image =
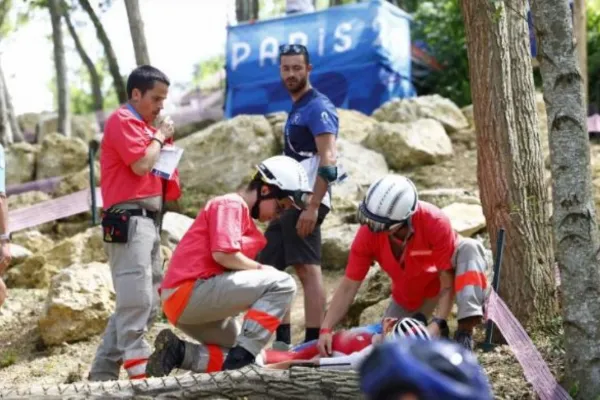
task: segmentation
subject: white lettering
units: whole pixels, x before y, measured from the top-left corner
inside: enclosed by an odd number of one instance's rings
[[[350,49],[352,44],[351,36],[347,33],[352,30],[352,24],[345,22],[337,26],[334,35],[335,39],[339,39],[342,43],[340,44],[336,43],[333,48],[335,52],[341,53],[346,51]]]
[[[308,44],[308,36],[303,32],[297,31],[299,32],[295,32],[291,33],[290,32],[288,44],[301,44],[305,46],[309,45]]]
[[[236,70],[237,66],[243,61],[249,57],[251,50],[250,44],[243,42],[235,42],[232,46],[232,70]]]
[[[319,30],[318,50],[318,54],[319,56],[323,56],[325,48],[325,29],[321,27]]]
[[[267,37],[261,42],[259,52],[259,63],[262,68],[265,64],[266,59],[270,59],[273,64],[277,64],[278,54],[278,46],[279,44],[276,38],[272,37]]]

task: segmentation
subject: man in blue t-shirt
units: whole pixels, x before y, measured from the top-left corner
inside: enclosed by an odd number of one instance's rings
[[[261,263],[272,265],[281,270],[292,264],[303,286],[305,309],[305,341],[318,339],[320,326],[323,319],[326,300],[321,271],[321,237],[320,226],[331,208],[330,185],[338,180],[337,155],[336,142],[339,126],[336,108],[326,96],[310,86],[309,75],[312,68],[309,61],[309,54],[305,46],[294,44],[280,46],[280,72],[282,81],[294,102],[285,126],[285,139],[284,154],[298,160],[305,168],[314,191],[305,211],[289,210],[283,213],[278,220],[271,222],[266,231],[267,245],[258,258]],[[274,348],[283,349],[291,344],[290,323],[289,311],[277,329]]]

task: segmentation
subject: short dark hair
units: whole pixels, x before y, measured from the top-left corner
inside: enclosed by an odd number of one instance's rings
[[[305,45],[297,44],[285,44],[279,46],[279,59],[280,61],[282,56],[295,55],[303,55],[307,66],[310,62],[310,58],[308,50]]]
[[[151,90],[153,88],[156,81],[161,82],[169,86],[170,82],[166,74],[156,68],[149,65],[141,65],[132,71],[128,78],[126,90],[127,90],[128,99],[132,98],[133,89],[139,89],[143,96],[147,90]]]

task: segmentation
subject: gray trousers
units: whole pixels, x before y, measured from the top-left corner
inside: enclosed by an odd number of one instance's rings
[[[158,293],[158,288],[162,279],[162,267],[160,261],[160,239],[158,228],[152,219],[140,216],[135,216],[130,219],[128,243],[104,243],[112,273],[112,279],[116,295],[116,308],[109,320],[100,345],[97,350],[90,372],[89,380],[118,380],[121,364],[125,367],[129,377],[141,377],[145,374],[146,360],[152,352],[150,346],[144,337],[157,316],[160,304]]]
[[[235,345],[239,345],[256,356],[264,348],[289,308],[296,292],[296,284],[293,278],[287,273],[273,269],[249,270],[227,272],[205,280],[198,280],[195,284],[192,294],[184,310],[178,320],[176,326],[199,343],[186,342],[185,356],[181,368],[195,372],[211,372],[220,370],[228,349]],[[164,302],[176,289],[163,290],[161,296]],[[241,327],[236,319],[236,315],[245,312],[244,320]]]
[[[473,316],[483,316],[483,306],[490,289],[490,285],[486,278],[491,268],[486,258],[483,246],[479,241],[469,238],[460,238],[458,245],[452,257],[452,264],[455,276],[454,292],[458,311],[457,320]],[[416,310],[408,310],[399,305],[392,299],[384,314],[385,317],[402,318],[409,317],[418,312],[423,313],[429,320],[438,302],[438,297],[425,300],[421,307]]]

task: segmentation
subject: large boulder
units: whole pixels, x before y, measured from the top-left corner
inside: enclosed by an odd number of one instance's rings
[[[8,271],[6,283],[11,287],[40,288],[48,287],[53,276],[63,269],[74,264],[86,264],[94,261],[101,262],[106,262],[107,258],[102,239],[102,230],[98,227],[91,227],[85,231],[74,236],[65,239],[59,242],[46,252],[37,253],[29,257],[22,263],[16,266]]]
[[[83,115],[72,115],[71,120],[71,133],[73,138],[78,138],[86,143],[97,135],[100,131],[97,119],[94,113]],[[35,128],[39,139],[44,140],[49,135],[58,133],[58,117],[55,115],[48,115],[46,116],[40,116],[39,120],[40,124]]]
[[[441,209],[449,218],[454,229],[461,235],[465,237],[470,237],[472,236],[486,227],[486,220],[481,205],[477,204],[457,203],[453,203]]]
[[[40,253],[46,252],[54,246],[54,241],[47,235],[45,235],[40,232],[36,230],[19,231],[13,235],[12,242],[21,246],[33,252]]]
[[[58,176],[64,176],[69,174],[78,172],[85,168],[88,163],[88,145],[81,138],[68,138],[57,133],[53,133],[44,136],[38,158],[36,170],[36,180]]]
[[[181,240],[184,235],[191,226],[194,221],[195,220],[185,215],[184,215],[173,212],[166,212],[163,218],[161,236],[161,242],[163,246],[165,246],[171,250],[173,250]]]
[[[435,164],[448,159],[452,157],[453,153],[452,143],[442,125],[434,119],[423,119],[406,123],[391,123],[385,122],[379,123],[363,142],[366,147],[383,154],[391,169],[400,169],[415,166]]]
[[[61,180],[53,194],[54,197],[59,197],[90,188],[90,175],[89,164],[81,170],[67,175]],[[100,166],[98,161],[94,161],[94,175],[96,188],[100,186]]]
[[[373,130],[378,121],[360,112],[355,110],[337,109],[339,121],[339,137],[352,142],[359,143],[367,137],[369,133]]]
[[[35,190],[31,191],[24,192],[14,195],[8,196],[8,204],[9,210],[13,210],[27,207],[50,200],[51,200],[51,196],[44,192]]]
[[[12,144],[7,147],[5,156],[6,160],[6,181],[7,185],[14,185],[27,182],[34,180],[36,165],[36,158],[39,151],[38,147],[25,142]]]
[[[386,122],[401,123],[412,122],[417,120],[430,118],[439,121],[449,133],[468,128],[469,122],[460,109],[450,100],[439,95],[436,94],[411,98],[395,99],[387,102],[373,112],[372,116],[379,121]]]
[[[391,294],[391,281],[388,275],[375,263],[370,269],[361,286],[341,325],[347,327],[357,326],[360,322],[360,317],[365,309],[378,303],[388,298]]]
[[[74,264],[62,270],[52,278],[43,314],[39,320],[40,335],[45,345],[55,345],[65,342],[72,342],[87,339],[104,331],[109,318],[114,311],[115,295],[112,283],[110,267],[103,263],[93,262],[88,264]]]
[[[217,123],[204,130],[177,141],[177,145],[185,149],[182,159],[179,166],[181,181],[185,191],[184,207],[196,210],[204,203],[208,197],[234,191],[251,178],[255,170],[253,166],[276,152],[277,146],[271,126],[265,116],[253,115],[242,115],[231,119]]]
[[[357,231],[360,225],[356,224],[343,224],[326,230],[322,228],[322,263],[324,268],[328,270],[344,270],[347,263],[350,247]]]
[[[340,137],[337,141],[337,146],[340,156],[339,160],[344,169],[348,174],[348,178],[343,182],[332,187],[333,205],[333,209],[337,212],[355,212],[357,202],[361,200],[368,186],[376,180],[389,172],[387,164],[384,157],[375,151],[368,149],[357,143],[352,142]]]

